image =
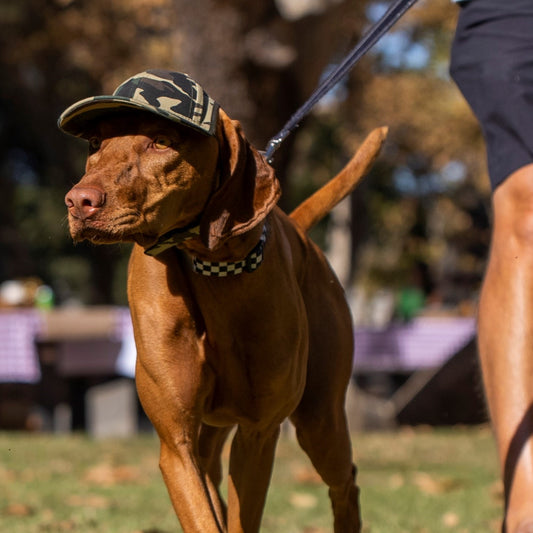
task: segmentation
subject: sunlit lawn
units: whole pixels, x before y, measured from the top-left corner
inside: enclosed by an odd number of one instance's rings
[[[82,435],[60,437],[0,432],[0,531],[14,533],[71,532],[132,533],[166,533],[180,531],[158,469],[158,443],[155,437],[146,435],[127,440],[94,441]],[[491,434],[487,428],[455,428],[446,430],[406,429],[397,432],[357,434],[352,437],[358,464],[365,532],[384,533],[497,532],[502,506],[501,486],[498,480],[495,452]],[[292,438],[284,437],[279,443],[275,470],[264,515],[262,531],[269,533],[323,533],[332,531],[327,492]]]

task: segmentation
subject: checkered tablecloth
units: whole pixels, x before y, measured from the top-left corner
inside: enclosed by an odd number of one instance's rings
[[[15,382],[34,383],[40,381],[40,370],[35,340],[42,328],[42,319],[39,311],[32,310],[12,310],[0,312],[0,382]]]
[[[36,340],[45,330],[45,318],[39,311],[32,309],[11,309],[0,311],[0,382],[8,383],[37,383],[41,376]],[[128,308],[117,308],[114,314],[115,328],[112,338],[121,342],[122,344],[115,368],[117,374],[128,377],[134,377],[136,354],[130,313]]]

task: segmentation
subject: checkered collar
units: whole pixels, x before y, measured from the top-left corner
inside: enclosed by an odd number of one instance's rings
[[[183,242],[199,236],[200,234],[200,227],[197,221],[195,221],[187,226],[169,231],[163,235],[158,239],[157,243],[148,248],[144,252],[145,254],[151,256],[156,256],[168,249],[177,246]]]
[[[244,271],[250,273],[256,270],[261,265],[263,258],[264,245],[266,241],[266,237],[267,233],[265,225],[259,242],[248,255],[247,257],[240,261],[232,262],[223,261],[217,262],[204,261],[194,257],[192,261],[194,273],[195,272],[205,276],[220,277],[227,277],[242,274]]]

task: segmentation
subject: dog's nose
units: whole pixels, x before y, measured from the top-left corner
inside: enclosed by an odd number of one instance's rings
[[[65,202],[70,214],[76,218],[83,219],[91,218],[105,203],[105,193],[99,189],[91,188],[74,187],[67,194],[65,198]]]

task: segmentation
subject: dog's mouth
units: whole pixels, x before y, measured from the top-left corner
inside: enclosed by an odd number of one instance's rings
[[[110,219],[104,218],[100,212],[99,216],[82,219],[69,215],[69,228],[72,239],[76,242],[87,240],[95,244],[112,244],[122,242],[134,242],[145,241],[149,243],[153,242],[156,238],[143,235],[142,226],[142,221],[137,215],[130,213],[117,216]]]
[[[79,242],[87,240],[95,244],[110,244],[131,240],[126,237],[125,231],[115,228],[111,229],[94,221],[82,221],[74,219],[69,222],[70,233],[72,238],[75,242]]]

